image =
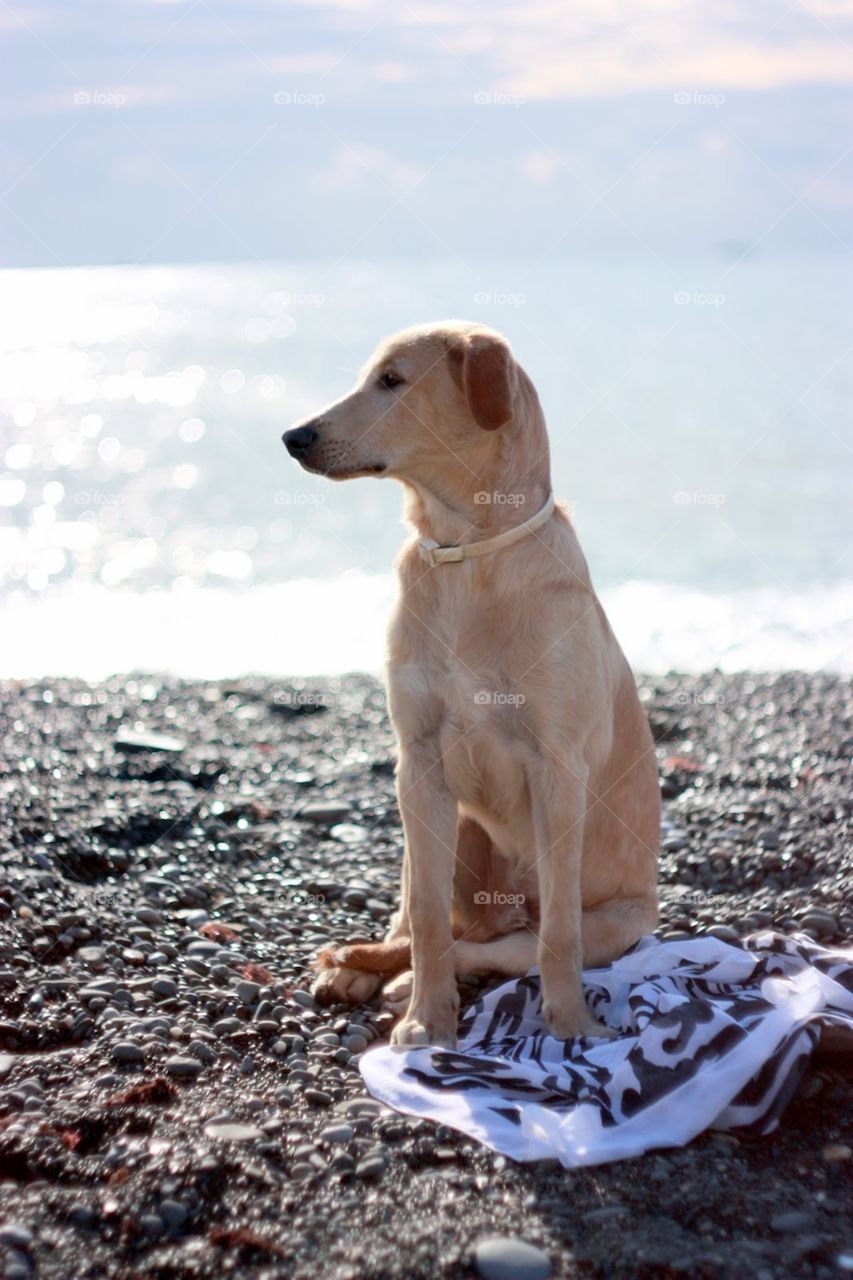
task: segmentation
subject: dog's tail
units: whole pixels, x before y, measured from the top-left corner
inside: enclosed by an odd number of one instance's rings
[[[338,967],[354,969],[369,973],[392,977],[411,967],[411,943],[408,937],[389,942],[361,943],[346,944],[335,948],[328,948],[319,953],[315,962],[315,968],[320,971]]]

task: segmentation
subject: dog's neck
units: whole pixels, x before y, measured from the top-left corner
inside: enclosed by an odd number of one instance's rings
[[[469,486],[466,494],[440,493],[422,483],[405,480],[406,499],[405,516],[421,538],[434,540],[439,546],[451,546],[489,538],[521,524],[539,511],[547,500],[551,491],[548,476],[535,478],[531,476],[520,483],[489,488]]]

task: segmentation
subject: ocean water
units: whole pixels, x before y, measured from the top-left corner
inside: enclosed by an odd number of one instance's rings
[[[629,657],[639,670],[853,668],[852,512],[853,266],[828,258],[766,261],[499,263],[286,263],[13,271],[1,272],[0,403],[0,652],[3,675],[78,674],[94,678],[139,667],[213,676],[255,671],[306,674],[381,667],[384,622],[394,589],[389,567],[402,538],[400,490],[392,481],[367,479],[337,486],[305,474],[288,458],[279,439],[286,426],[345,392],[378,339],[402,325],[450,316],[479,319],[504,331],[538,387],[549,423],[555,492],[570,505],[595,581]]]

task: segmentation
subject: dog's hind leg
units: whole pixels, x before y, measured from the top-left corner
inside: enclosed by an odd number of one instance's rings
[[[653,890],[646,896],[612,899],[596,907],[584,909],[582,916],[582,961],[584,969],[605,966],[621,956],[644,935],[652,932],[656,926],[658,915],[657,895]]]

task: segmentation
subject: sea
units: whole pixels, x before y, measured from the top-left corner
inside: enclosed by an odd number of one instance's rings
[[[0,272],[0,674],[8,677],[107,676],[141,669],[209,679],[255,673],[301,676],[382,670],[384,622],[394,597],[393,560],[404,534],[400,488],[387,478],[335,484],[303,474],[281,446],[282,430],[346,392],[379,339],[405,325],[449,317],[479,320],[504,332],[539,390],[550,431],[554,491],[571,509],[599,593],[630,661],[638,671],[853,670],[853,264],[843,258],[737,259],[550,261],[546,265],[508,262],[321,261],[12,270]]]

